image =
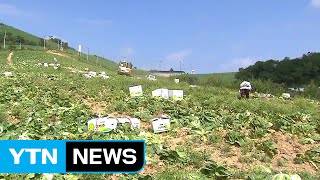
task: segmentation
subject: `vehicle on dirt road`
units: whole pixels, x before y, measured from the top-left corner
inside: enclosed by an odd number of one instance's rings
[[[130,63],[126,61],[120,61],[118,67],[117,73],[121,75],[132,76],[132,65],[131,61]]]

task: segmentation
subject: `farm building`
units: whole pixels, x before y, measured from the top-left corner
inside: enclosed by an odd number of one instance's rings
[[[159,76],[163,76],[168,77],[178,75],[187,74],[183,71],[158,71],[152,70],[154,71],[149,71],[150,74]]]

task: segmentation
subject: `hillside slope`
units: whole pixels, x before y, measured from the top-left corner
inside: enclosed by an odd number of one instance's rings
[[[43,47],[43,37],[38,37],[29,33],[23,31],[10,26],[6,25],[0,23],[0,39],[3,39],[6,30],[7,37],[6,40],[6,49],[3,49],[3,44],[1,44],[0,49],[5,50],[12,50],[16,49],[19,50],[20,48],[20,42],[22,42],[22,47],[24,50],[48,51],[51,52],[57,51],[57,39],[52,39],[46,40],[46,49],[44,50]],[[106,59],[100,56],[92,55],[92,54],[88,56],[88,62],[91,63],[97,64],[99,66],[106,67],[111,70],[115,71],[117,68],[117,62],[114,62],[108,59]],[[87,60],[87,54],[83,53],[80,59],[79,58],[77,53],[78,53],[74,48],[70,47],[65,47],[62,53],[59,51],[60,54],[68,54],[68,56],[71,56],[80,60],[85,61]],[[144,71],[138,70],[136,72],[144,74]]]
[[[24,38],[26,40],[31,41],[35,43],[38,43],[40,39],[40,38],[36,36],[31,34],[15,28],[11,26],[6,25],[2,23],[0,23],[0,31],[1,35],[5,31],[6,31],[8,36],[8,33],[11,33],[16,36],[20,36]],[[3,36],[1,39],[3,40]]]

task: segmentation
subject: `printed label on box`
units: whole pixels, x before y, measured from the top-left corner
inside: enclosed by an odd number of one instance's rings
[[[169,93],[169,97],[172,98],[174,99],[172,100],[179,100],[183,99],[183,90],[170,90]]]
[[[100,118],[93,119],[89,121],[88,122],[88,129],[91,131],[95,131],[108,132],[112,130],[116,129],[118,121],[115,118],[111,117],[107,117],[98,119]]]
[[[142,87],[140,86],[135,86],[133,87],[129,87],[130,95],[132,97],[138,96],[142,96],[143,94]]]
[[[169,90],[167,89],[157,89],[153,91],[152,92],[152,96],[155,97],[161,97],[165,99],[168,99],[169,95]]]
[[[170,119],[166,118],[165,119],[161,118],[156,118],[152,120],[152,124],[154,133],[156,133],[165,132],[170,130]]]

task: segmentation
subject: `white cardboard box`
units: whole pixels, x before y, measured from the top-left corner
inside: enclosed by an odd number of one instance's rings
[[[123,123],[128,123],[132,126],[136,128],[140,128],[140,120],[137,118],[117,118],[118,122],[118,123],[125,124]]]
[[[88,74],[93,77],[97,76],[96,75],[96,72],[92,71],[91,70]]]
[[[152,124],[154,133],[158,133],[165,132],[170,130],[170,119],[168,118],[155,118],[153,119],[152,120]]]
[[[290,98],[292,96],[288,93],[283,93],[282,96],[284,98]]]
[[[158,88],[157,90],[152,91],[152,96],[155,97],[161,97],[161,92]]]
[[[88,123],[88,129],[91,131],[95,131],[108,132],[112,130],[116,129],[117,125],[118,122],[116,118],[109,116],[107,117],[101,118],[97,118],[89,120]]]
[[[169,90],[167,89],[157,89],[153,91],[152,92],[152,96],[155,97],[161,97],[165,99],[168,99],[169,97]]]
[[[183,99],[183,90],[169,90],[169,97],[172,98],[174,99],[172,100],[179,100]]]
[[[142,88],[140,84],[139,86],[129,87],[130,95],[132,97],[138,96],[142,96],[143,94]]]

